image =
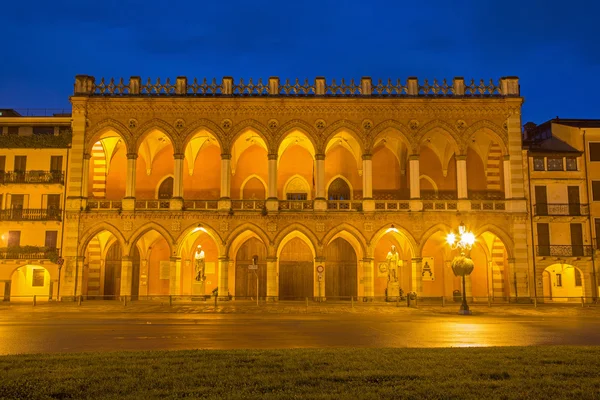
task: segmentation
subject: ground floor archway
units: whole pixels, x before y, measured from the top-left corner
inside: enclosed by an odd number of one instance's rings
[[[285,244],[280,253],[279,258],[279,280],[278,291],[280,300],[297,300],[314,296],[314,258],[311,250],[307,244],[300,238],[293,238]]]
[[[568,264],[558,263],[549,266],[545,268],[542,274],[543,290],[543,302],[565,302],[574,301],[579,302],[584,294],[584,281],[582,271],[575,266]]]
[[[53,285],[49,272],[43,266],[28,264],[19,267],[14,271],[11,277],[9,293],[10,297],[10,301],[17,302],[25,301],[30,303],[35,295],[37,300],[46,301],[52,297]]]
[[[334,239],[326,248],[325,253],[326,266],[325,264],[325,296],[332,300],[348,298],[352,296],[357,296],[358,287],[357,282],[357,270],[358,266],[356,253],[352,245],[342,237]]]
[[[267,289],[266,285],[267,277],[266,257],[267,253],[266,246],[257,238],[251,237],[242,244],[237,252],[235,262],[235,289],[234,294],[237,299],[255,299],[257,295],[257,285],[258,287],[258,295],[261,299],[266,297]],[[257,269],[250,269],[250,265],[257,265]]]

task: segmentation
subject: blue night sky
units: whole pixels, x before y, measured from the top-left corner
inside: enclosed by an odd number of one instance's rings
[[[562,118],[600,118],[600,21],[600,4],[594,1],[518,0],[494,1],[352,1],[198,1],[188,2],[103,0],[99,1],[3,1],[0,11],[0,31],[2,35],[2,59],[0,63],[0,108],[66,108],[76,74],[110,77],[132,76],[172,78],[176,76],[254,78],[276,76],[283,78],[359,78],[364,75],[379,78],[447,78],[463,75],[467,80],[515,75],[520,77],[522,94],[525,98],[523,121],[542,122],[558,115]]]

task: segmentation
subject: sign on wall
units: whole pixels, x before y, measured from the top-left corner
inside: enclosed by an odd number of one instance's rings
[[[163,280],[167,280],[170,279],[170,261],[166,260],[167,261],[160,261],[160,268],[159,279]]]
[[[387,261],[385,262],[379,262],[377,265],[377,277],[380,278],[387,277],[388,275],[388,263]]]
[[[435,281],[434,266],[434,258],[432,257],[423,257],[422,260],[422,270],[421,268],[422,281]]]

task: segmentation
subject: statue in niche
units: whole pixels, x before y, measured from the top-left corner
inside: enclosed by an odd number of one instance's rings
[[[397,250],[394,244],[393,246],[392,244],[391,249],[388,253],[386,258],[388,263],[388,282],[398,282],[398,268],[401,267],[401,261]]]
[[[203,282],[206,278],[204,274],[205,274],[205,254],[203,250],[201,245],[198,245],[194,256],[195,260],[195,280],[199,282]]]

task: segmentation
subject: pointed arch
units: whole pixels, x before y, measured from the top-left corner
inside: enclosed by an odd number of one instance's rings
[[[271,139],[268,135],[269,131],[267,127],[258,121],[253,119],[247,119],[238,123],[232,127],[229,133],[230,138],[227,150],[231,153],[231,147],[246,130],[250,129],[254,131],[261,137],[265,144],[268,150],[270,148],[269,143],[270,145]]]
[[[123,249],[124,249],[128,242],[117,227],[107,222],[102,222],[89,228],[81,234],[79,244],[78,252],[78,256],[82,257],[85,255],[85,251],[90,241],[99,233],[103,231],[107,231],[109,232],[118,239]]]
[[[306,237],[316,256],[317,257],[322,254],[322,244],[314,233],[310,229],[303,225],[299,223],[294,223],[287,226],[283,229],[278,232],[273,241],[273,246],[278,252],[281,247],[281,244],[284,238],[292,232],[297,231]]]
[[[313,254],[313,258],[316,258],[318,253],[311,240],[306,234],[298,230],[294,230],[286,234],[281,240],[275,247],[275,252],[274,256],[279,260],[281,253],[287,244],[289,242],[295,238],[297,238],[304,242],[309,248]]]
[[[479,120],[470,126],[465,130],[464,135],[468,143],[472,137],[478,133],[478,131],[485,129],[486,131],[485,133],[491,137],[501,148],[503,156],[508,154],[508,143],[507,134],[504,129],[493,122],[488,120]]]
[[[223,239],[219,234],[217,230],[212,227],[211,225],[204,222],[199,223],[193,223],[186,227],[177,238],[174,243],[174,247],[176,252],[176,257],[181,257],[182,249],[183,245],[190,235],[192,235],[197,232],[200,231],[206,234],[211,237],[216,244],[219,252],[218,257],[222,257],[225,253],[225,243]]]
[[[351,183],[347,178],[340,174],[337,175],[332,177],[326,185],[326,198],[329,199],[329,189],[332,183],[339,178],[340,179],[342,180],[348,185],[350,193],[350,198],[346,200],[352,200],[354,196],[354,189]]]
[[[312,145],[313,153],[315,153],[319,147],[318,143],[316,139],[317,135],[315,128],[307,122],[300,119],[294,119],[287,122],[280,127],[276,134],[277,140],[272,142],[272,146],[269,146],[269,152],[272,154],[278,154],[280,148],[286,138],[295,131],[301,132],[309,140]]]
[[[430,177],[427,175],[423,174],[419,176],[419,180],[424,179],[430,183],[437,195],[438,190],[438,187],[434,180]]]
[[[169,123],[158,118],[155,118],[143,123],[137,130],[138,134],[136,136],[135,147],[135,151],[139,152],[140,147],[148,135],[153,131],[159,131],[169,138],[173,147],[173,153],[178,154],[183,152],[180,145],[177,133],[173,127]]]
[[[226,135],[223,131],[217,124],[210,120],[206,119],[198,119],[188,124],[185,128],[180,135],[183,138],[182,143],[182,151],[184,151],[189,143],[200,130],[205,130],[215,138],[222,152],[223,152],[224,148],[223,139]]]
[[[419,246],[411,233],[399,224],[394,223],[394,230],[390,230],[392,224],[388,223],[377,229],[371,238],[368,243],[368,250],[367,257],[373,257],[375,249],[380,240],[387,234],[392,232],[397,235],[403,238],[408,242],[409,246],[411,252],[413,257],[417,257],[420,253]]]
[[[240,199],[244,199],[243,194],[244,189],[248,181],[249,181],[254,178],[255,178],[260,181],[263,185],[266,195],[268,192],[268,186],[264,179],[260,177],[260,176],[256,174],[252,174],[245,178],[240,187]]]
[[[418,153],[418,148],[422,143],[427,133],[437,128],[441,134],[446,137],[456,154],[462,154],[464,147],[463,142],[460,137],[460,135],[448,122],[438,119],[427,122],[417,132],[414,144],[416,148],[414,149],[415,153]]]
[[[307,196],[307,200],[311,200],[311,187],[306,179],[306,178],[299,174],[295,174],[288,178],[283,187],[283,200],[287,199],[287,194],[290,189],[290,184],[294,182],[295,181],[301,182],[301,184],[305,187],[303,188],[306,192]],[[296,193],[298,192],[293,192]]]
[[[166,180],[170,178],[174,180],[174,175],[172,174],[167,174],[159,180],[156,186],[155,191],[155,199],[160,199],[159,194],[160,196],[160,191],[161,187]]]
[[[351,225],[347,223],[342,223],[329,230],[323,238],[322,242],[324,246],[329,245],[335,238],[342,237],[355,247],[355,250],[359,259],[361,254],[363,259],[367,254],[367,248],[366,239],[358,229]]]
[[[148,222],[139,228],[132,234],[131,234],[124,250],[124,254],[132,255],[133,247],[142,236],[149,231],[154,230],[160,234],[166,241],[169,247],[170,253],[170,257],[174,255],[175,243],[173,238],[169,231],[162,226],[154,222]]]
[[[447,224],[443,223],[438,223],[425,231],[420,237],[417,249],[416,257],[421,257],[423,248],[426,243],[435,233],[440,232],[449,232],[453,231],[452,227]]]
[[[236,235],[228,246],[228,251],[225,255],[231,260],[236,260],[236,256],[239,250],[246,242],[252,238],[259,240],[264,246],[268,254],[269,242],[265,242],[255,231],[247,229],[241,232]]]
[[[502,243],[503,243],[507,253],[507,258],[514,258],[514,243],[506,232],[500,228],[494,225],[490,224],[486,224],[473,230],[476,238],[486,232],[490,232],[499,238]]]
[[[267,248],[267,251],[269,251],[271,241],[267,234],[258,226],[252,223],[244,223],[236,228],[229,234],[225,240],[225,255],[229,256],[233,244],[238,236],[242,236],[243,233],[248,231],[254,234],[264,243]]]
[[[365,148],[365,153],[372,153],[374,147],[378,139],[383,136],[390,131],[395,131],[399,132],[399,137],[409,150],[412,150],[413,146],[411,142],[412,136],[409,129],[404,125],[398,121],[390,119],[380,123],[373,128],[369,133],[370,137]]]
[[[132,144],[133,140],[133,136],[127,127],[120,122],[111,118],[107,118],[99,122],[88,130],[86,130],[85,138],[85,146],[84,148],[86,153],[90,153],[95,142],[97,142],[102,135],[109,131],[116,133],[123,141],[126,147],[127,151],[129,151],[133,148]]]
[[[323,141],[318,149],[318,153],[324,154],[329,142],[334,138],[336,134],[342,131],[348,132],[355,139],[359,146],[361,153],[361,155],[364,154],[365,144],[362,136],[361,135],[361,129],[358,125],[353,122],[349,120],[339,120],[333,123],[326,128],[323,132],[324,141]]]

